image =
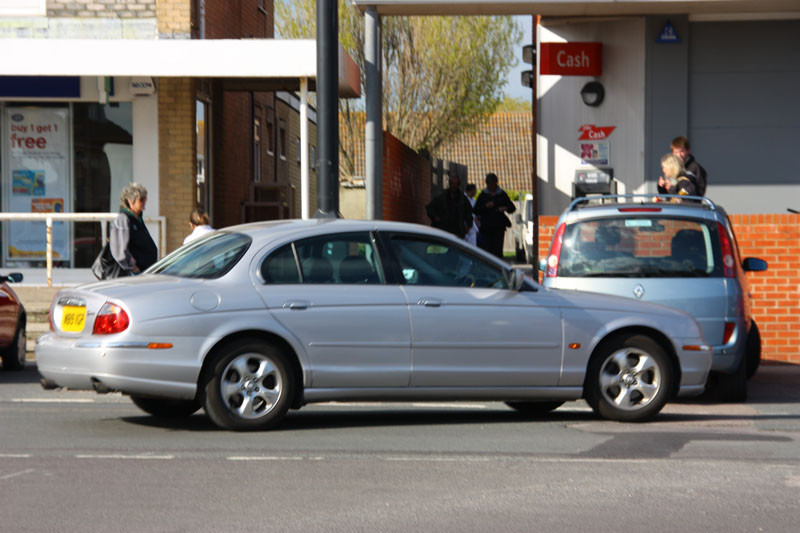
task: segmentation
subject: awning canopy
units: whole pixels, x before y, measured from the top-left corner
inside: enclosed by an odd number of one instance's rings
[[[373,5],[379,14],[408,16],[413,15],[530,15],[537,14],[547,16],[608,16],[631,15],[684,14],[695,15],[726,14],[768,14],[789,13],[800,14],[800,3],[796,0],[546,0],[539,1],[532,0],[351,0],[353,4],[362,10]]]
[[[0,39],[0,75],[17,76],[137,76],[211,78],[222,79],[226,90],[246,90],[263,91],[300,89],[300,79],[307,79],[313,91],[316,77],[316,40],[255,39],[239,40],[106,40],[71,39]],[[340,45],[339,50],[339,97],[361,97],[361,70]]]

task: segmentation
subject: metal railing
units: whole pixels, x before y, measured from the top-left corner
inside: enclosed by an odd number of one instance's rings
[[[39,222],[44,221],[46,225],[46,255],[47,287],[52,286],[53,253],[52,230],[54,221],[83,222],[106,222],[115,220],[119,213],[0,213],[0,221],[32,221]],[[162,216],[145,218],[144,223],[155,222],[158,226],[159,257],[163,257],[166,246],[166,219]],[[105,243],[107,236],[106,224],[101,224],[101,243]]]

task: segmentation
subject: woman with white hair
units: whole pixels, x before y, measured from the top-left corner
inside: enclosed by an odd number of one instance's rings
[[[112,225],[109,237],[110,249],[114,258],[121,267],[124,274],[131,275],[140,273],[157,261],[157,248],[147,229],[142,216],[147,199],[147,191],[145,187],[137,183],[131,183],[122,190],[120,197],[120,213]]]
[[[681,159],[672,153],[664,155],[661,159],[662,174],[659,178],[658,183],[658,192],[662,194],[674,194],[684,196],[693,196],[697,195],[697,191],[694,182],[687,176]]]

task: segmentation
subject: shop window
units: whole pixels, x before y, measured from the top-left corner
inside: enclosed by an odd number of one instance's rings
[[[286,160],[287,153],[286,150],[286,124],[285,120],[281,119],[279,121],[279,139],[278,137],[280,155],[281,159]]]
[[[209,111],[210,104],[201,100],[196,100],[196,142],[197,148],[196,189],[197,193],[196,200],[198,205],[204,207],[207,212],[211,215],[211,209],[209,193],[210,189],[210,166],[209,162],[210,156],[210,129],[209,125],[210,115]]]
[[[266,117],[266,135],[267,133],[266,146],[267,154],[271,156],[274,155],[275,150],[274,145],[274,110],[268,107]]]
[[[255,118],[253,122],[253,182],[261,182],[261,122],[260,118]]]
[[[311,170],[316,170],[317,163],[316,158],[316,147],[312,145],[310,153],[310,158]]]
[[[296,139],[297,153],[297,160],[298,164],[301,163],[301,151],[302,147],[301,140],[299,137]]]

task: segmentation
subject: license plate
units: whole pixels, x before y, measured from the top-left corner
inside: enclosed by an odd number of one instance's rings
[[[62,314],[61,327],[62,331],[71,332],[80,332],[84,329],[86,314],[86,306],[64,306],[62,309]]]

